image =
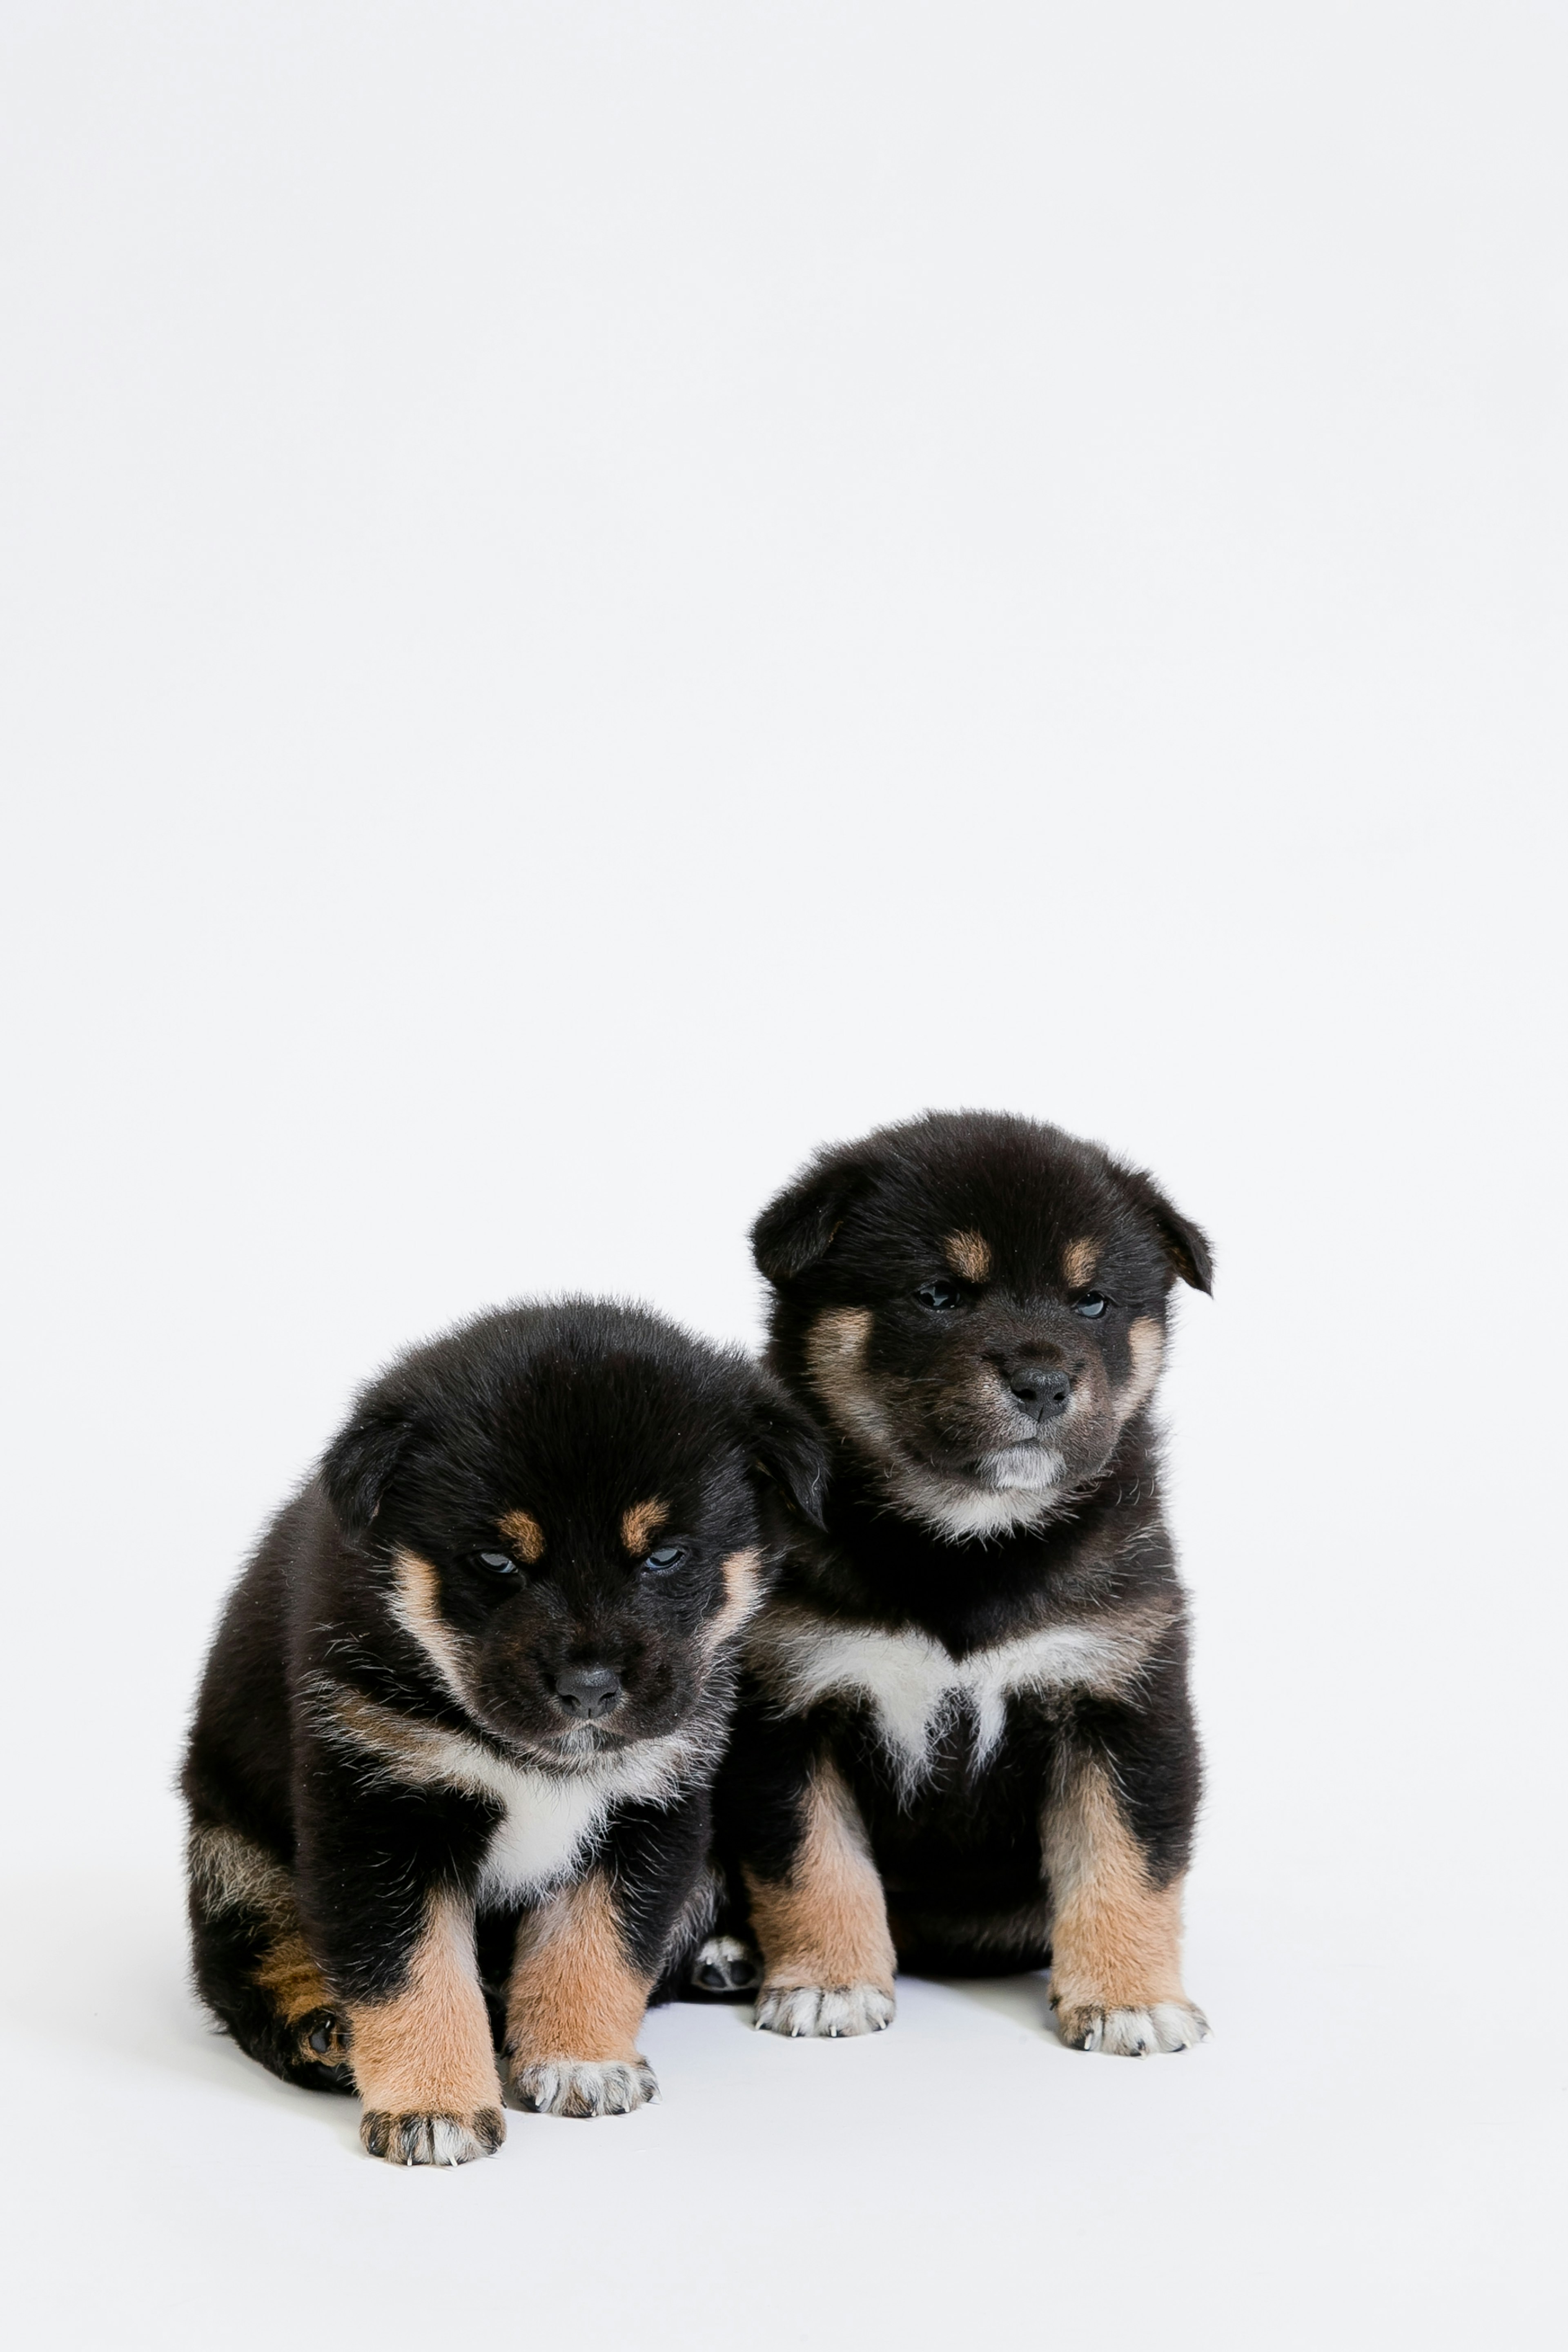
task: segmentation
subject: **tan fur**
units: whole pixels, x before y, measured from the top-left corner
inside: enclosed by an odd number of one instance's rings
[[[499,1530],[513,1547],[525,1564],[536,1564],[542,1556],[545,1547],[544,1532],[539,1521],[525,1510],[516,1509],[504,1514],[497,1522]]]
[[[761,1555],[754,1550],[745,1550],[728,1556],[721,1564],[726,1597],[722,1607],[708,1627],[704,1637],[707,1649],[710,1656],[748,1622],[762,1601]]]
[[[1099,1763],[1084,1762],[1047,1812],[1044,1839],[1046,1865],[1053,1896],[1052,1991],[1065,2032],[1071,2039],[1086,2011],[1184,2001],[1180,1971],[1181,1880],[1160,1889],[1151,1885],[1143,1856],[1124,1818],[1110,1777]]]
[[[866,1352],[872,1324],[871,1309],[848,1307],[826,1310],[813,1323],[806,1337],[805,1354],[812,1382],[827,1411],[839,1426],[862,1437],[879,1452],[885,1452],[891,1443],[883,1411],[865,1373]]]
[[[426,1778],[432,1744],[431,1727],[420,1725],[344,1685],[331,1685],[328,1712],[332,1727],[351,1739],[354,1746],[387,1763],[405,1769],[410,1779]]]
[[[465,1685],[465,1644],[444,1618],[440,1605],[438,1573],[432,1563],[401,1547],[391,1555],[395,1581],[392,1613],[422,1649],[451,1696],[467,1709],[468,1703]]]
[[[472,1914],[453,1897],[437,1895],[431,1901],[426,1929],[415,1951],[405,1989],[382,2001],[348,2005],[351,2053],[355,2079],[367,2110],[398,2114],[441,2114],[464,2117],[500,2106],[500,2090],[495,2064],[489,2018],[475,1964]]]
[[[292,2025],[314,2010],[332,2008],[334,2000],[298,1927],[275,1938],[265,1950],[254,1974],[255,1983],[268,1994],[276,2009],[286,2023]]]
[[[1099,1244],[1089,1238],[1081,1238],[1069,1244],[1064,1253],[1062,1264],[1065,1281],[1069,1288],[1078,1289],[1086,1287],[1092,1279],[1099,1259]]]
[[[622,1540],[627,1551],[635,1558],[641,1559],[647,1549],[652,1536],[668,1517],[668,1505],[658,1499],[651,1499],[630,1507],[624,1514],[621,1522]]]
[[[1130,1381],[1115,1395],[1114,1403],[1119,1417],[1125,1422],[1149,1400],[1160,1373],[1163,1352],[1163,1334],[1160,1324],[1154,1318],[1140,1317],[1129,1328],[1128,1342],[1133,1368]]]
[[[944,1244],[944,1255],[950,1269],[963,1279],[977,1283],[985,1281],[991,1276],[993,1261],[990,1246],[981,1234],[966,1231],[949,1234]]]
[[[634,2044],[647,2007],[650,1980],[634,1969],[626,1955],[608,1882],[596,1872],[557,1894],[521,1924],[508,1998],[506,2046],[516,2068],[558,2060],[642,2063]]]
[[[753,1925],[764,1956],[766,1987],[837,1987],[870,1983],[891,1994],[896,1964],[881,1884],[855,1800],[836,1769],[826,1762],[816,1767],[805,1799],[805,1833],[788,1883],[771,1885],[746,1872]]]

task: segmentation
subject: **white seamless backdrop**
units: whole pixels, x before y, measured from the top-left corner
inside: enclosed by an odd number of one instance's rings
[[[1563,628],[1563,22],[1536,5],[895,5],[880,0],[187,5],[16,0],[1,25],[9,1069],[5,1824],[8,2307],[29,2346],[324,2345],[374,2331],[936,2347],[960,2334],[1121,2347],[1541,2346],[1558,2339],[1561,1549],[1560,711],[1544,687]],[[779,2045],[728,2011],[675,2009],[647,2028],[666,2104],[589,2131],[518,2116],[500,2158],[449,2178],[396,2175],[359,2157],[350,2106],[285,2091],[206,2034],[184,1989],[174,1770],[204,1641],[245,1548],[368,1373],[403,1343],[497,1298],[578,1288],[644,1297],[717,1336],[759,1339],[749,1219],[814,1145],[932,1104],[1043,1116],[1147,1161],[1216,1241],[1215,1299],[1186,1301],[1164,1399],[1211,1781],[1191,1906],[1192,1984],[1217,2034],[1195,2055],[1139,2067],[1060,2051],[1036,1984],[907,1988],[898,2028],[868,2045]]]

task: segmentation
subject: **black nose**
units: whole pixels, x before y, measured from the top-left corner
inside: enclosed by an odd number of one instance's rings
[[[567,1669],[554,1676],[554,1689],[558,1701],[568,1713],[580,1719],[591,1721],[608,1716],[619,1705],[624,1694],[620,1678],[606,1666],[592,1665]]]
[[[1041,1425],[1063,1415],[1070,1400],[1072,1386],[1070,1376],[1062,1369],[1026,1365],[1012,1374],[1008,1382],[1010,1393],[1024,1411]]]

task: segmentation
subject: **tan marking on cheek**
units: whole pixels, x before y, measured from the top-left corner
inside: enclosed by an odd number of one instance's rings
[[[863,1362],[872,1326],[872,1310],[862,1307],[843,1307],[825,1310],[814,1322],[807,1337],[806,1350],[814,1370],[850,1364],[858,1365]]]
[[[395,1585],[391,1612],[424,1652],[450,1695],[466,1709],[469,1704],[465,1687],[466,1645],[441,1613],[439,1578],[434,1565],[415,1553],[400,1549],[392,1557]]]
[[[943,1244],[946,1262],[952,1271],[964,1280],[980,1283],[988,1279],[992,1272],[993,1259],[989,1244],[978,1234],[969,1230],[950,1234]]]
[[[350,2054],[356,2082],[367,2110],[466,2116],[500,2106],[500,2089],[494,2059],[489,2017],[476,1967],[471,1913],[453,1898],[437,1895],[430,1904],[426,1928],[413,1954],[405,1988],[383,2001],[348,2005]]]
[[[1052,1993],[1068,2035],[1078,2032],[1080,2011],[1184,2000],[1180,1964],[1182,1882],[1178,1879],[1163,1888],[1152,1886],[1143,1855],[1125,1820],[1109,1777],[1102,1766],[1089,1761],[1079,1767],[1065,1791],[1048,1807],[1044,1828],[1045,1863],[1052,1897]]]
[[[646,1553],[653,1536],[669,1516],[669,1507],[660,1499],[652,1499],[631,1506],[624,1514],[621,1522],[621,1536],[624,1546],[634,1558],[640,1558]]]
[[[1070,1243],[1065,1250],[1062,1262],[1064,1279],[1069,1289],[1085,1288],[1092,1280],[1099,1260],[1099,1244],[1090,1238],[1080,1238]]]
[[[1128,1345],[1133,1369],[1128,1382],[1115,1396],[1115,1408],[1123,1422],[1148,1402],[1159,1376],[1163,1354],[1163,1332],[1158,1321],[1151,1317],[1137,1318],[1129,1328]]]
[[[710,1621],[704,1636],[710,1656],[746,1623],[760,1604],[763,1596],[761,1556],[754,1550],[745,1550],[728,1556],[721,1564],[726,1596],[716,1616]]]
[[[516,1508],[503,1515],[497,1522],[499,1530],[515,1549],[521,1559],[527,1565],[536,1564],[543,1555],[545,1545],[544,1532],[541,1524],[531,1513]]]
[[[887,1453],[895,1444],[884,1411],[866,1371],[866,1359],[872,1326],[872,1311],[864,1307],[825,1310],[811,1326],[805,1343],[807,1369],[813,1386],[831,1418],[845,1432],[858,1436],[879,1453]]]
[[[825,1763],[816,1768],[804,1799],[805,1832],[787,1883],[769,1883],[746,1873],[753,1924],[763,1952],[768,1987],[876,1985],[891,1994],[896,1964],[882,1887],[858,1806],[835,1768]]]
[[[518,2069],[552,2060],[641,2062],[635,2042],[646,2009],[651,1979],[636,1970],[627,1958],[607,1880],[597,1872],[557,1894],[521,1923],[508,1997],[506,2048]]]

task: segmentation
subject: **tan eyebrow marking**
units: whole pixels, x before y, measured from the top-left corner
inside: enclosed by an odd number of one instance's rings
[[[944,1254],[950,1268],[962,1278],[975,1282],[983,1282],[988,1278],[992,1270],[992,1253],[986,1241],[977,1233],[967,1231],[949,1234],[944,1244]]]
[[[652,1536],[668,1516],[668,1506],[657,1498],[633,1505],[624,1513],[621,1522],[622,1539],[628,1552],[639,1557],[644,1553]]]
[[[1087,1286],[1094,1275],[1100,1254],[1100,1245],[1091,1239],[1082,1238],[1069,1244],[1064,1253],[1062,1264],[1065,1279],[1069,1287],[1079,1288]]]
[[[545,1547],[544,1532],[540,1523],[527,1511],[517,1509],[505,1514],[497,1522],[500,1531],[513,1544],[523,1561],[531,1566],[542,1557]]]

